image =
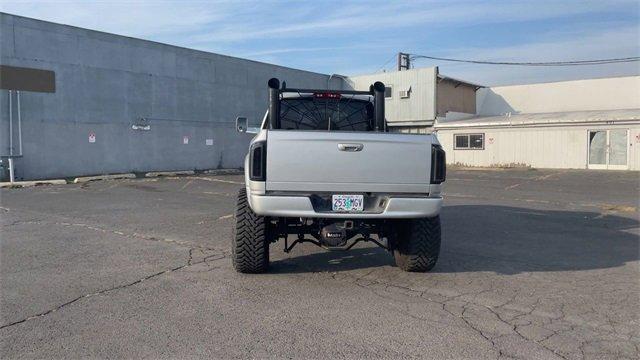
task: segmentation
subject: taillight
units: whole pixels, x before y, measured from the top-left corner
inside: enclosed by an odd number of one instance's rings
[[[432,145],[431,162],[431,184],[439,184],[445,181],[446,175],[446,157],[445,152],[440,145],[436,145]]]
[[[255,181],[266,181],[266,141],[260,141],[252,144],[250,148],[250,153],[249,164],[250,168],[249,175],[250,180]]]
[[[329,99],[339,99],[341,98],[341,94],[337,93],[332,93],[327,92],[323,93],[315,93],[312,95],[316,98]]]

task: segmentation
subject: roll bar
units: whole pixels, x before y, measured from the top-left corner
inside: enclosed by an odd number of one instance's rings
[[[345,90],[311,89],[287,88],[284,81],[280,87],[280,81],[276,78],[272,78],[268,81],[269,95],[269,121],[270,127],[276,129],[280,128],[280,94],[289,93],[324,93],[354,95],[368,95],[374,97],[374,125],[376,131],[385,131],[385,99],[384,95],[385,89],[385,85],[381,82],[376,82],[370,86],[369,91]]]

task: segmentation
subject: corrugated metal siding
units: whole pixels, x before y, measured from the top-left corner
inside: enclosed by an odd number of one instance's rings
[[[624,109],[610,110],[588,111],[555,112],[545,113],[521,114],[515,114],[503,116],[478,116],[460,119],[438,118],[435,127],[441,129],[458,128],[511,126],[515,128],[529,126],[551,126],[558,125],[567,126],[578,125],[588,123],[605,122],[609,123],[616,122],[635,122],[640,123],[640,108],[633,109]]]
[[[392,132],[411,134],[426,134],[431,133],[432,129],[433,128],[427,127],[426,127],[404,126],[402,127],[390,127],[388,131]]]
[[[368,90],[370,85],[377,81],[381,81],[387,86],[392,86],[392,98],[386,100],[385,106],[387,120],[389,124],[407,123],[414,123],[409,125],[425,126],[430,124],[435,118],[435,99],[437,68],[422,68],[405,71],[349,77],[346,81],[349,88],[360,90]],[[410,89],[410,98],[400,98],[399,92]]]
[[[596,129],[629,129],[628,148],[628,170],[640,170],[640,125],[600,125],[598,126],[544,127],[520,129],[481,128],[458,130],[438,130],[437,135],[447,154],[447,163],[468,166],[494,167],[501,166],[528,166],[538,168],[567,168],[582,169],[587,168],[588,150],[588,131]],[[485,150],[453,150],[454,134],[464,134],[483,133],[485,140]]]

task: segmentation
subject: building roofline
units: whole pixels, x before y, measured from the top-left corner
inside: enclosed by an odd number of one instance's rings
[[[535,85],[551,84],[558,83],[563,83],[581,81],[599,80],[612,79],[627,78],[636,77],[640,77],[640,73],[636,74],[630,75],[605,76],[584,78],[568,80],[548,81],[535,82],[529,83],[523,83],[504,85],[498,85],[486,86],[489,88],[497,88],[518,86]]]
[[[183,46],[166,43],[125,35],[98,30],[91,29],[78,26],[60,23],[9,13],[0,11],[0,15],[6,15],[8,16],[46,23],[57,26],[65,27],[111,36],[115,36],[143,42],[151,44],[175,48],[185,50],[199,52],[204,54],[220,56],[233,59],[240,60],[263,65],[267,65],[281,68],[291,70],[326,76],[330,75],[322,73],[279,65],[260,61],[229,55],[191,48]]]
[[[459,120],[448,121],[438,121],[433,125],[437,129],[459,129],[476,128],[499,127],[521,127],[561,125],[568,126],[582,124],[609,123],[627,122],[640,123],[640,109],[620,109],[614,110],[575,111],[561,112],[519,114],[496,116],[482,116]]]
[[[346,77],[350,78],[365,77],[378,75],[385,76],[392,76],[397,73],[403,72],[420,71],[426,69],[439,68],[436,66],[431,67],[424,67],[416,68],[400,71],[393,71],[377,73],[362,74],[356,75],[349,75]],[[458,84],[459,85],[465,85],[473,87],[477,89],[486,87],[487,86],[477,84],[467,81],[440,74],[438,70],[437,75],[438,81],[450,81]]]
[[[458,79],[444,75],[438,73],[437,77],[439,81],[451,81],[457,83],[459,84],[457,85],[465,85],[473,87],[475,87],[477,91],[479,88],[483,88],[487,86],[477,84],[467,81]]]

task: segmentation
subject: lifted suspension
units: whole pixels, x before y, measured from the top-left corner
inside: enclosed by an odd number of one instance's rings
[[[378,246],[390,252],[390,248],[386,245],[368,236],[364,236],[357,238],[351,242],[351,244],[345,247],[328,247],[324,245],[318,240],[314,239],[305,238],[303,234],[298,234],[298,238],[288,246],[288,238],[286,235],[284,238],[284,252],[288,253],[297,245],[301,243],[311,243],[317,246],[330,251],[337,250],[341,250],[345,251],[350,249],[360,242],[372,242]]]

